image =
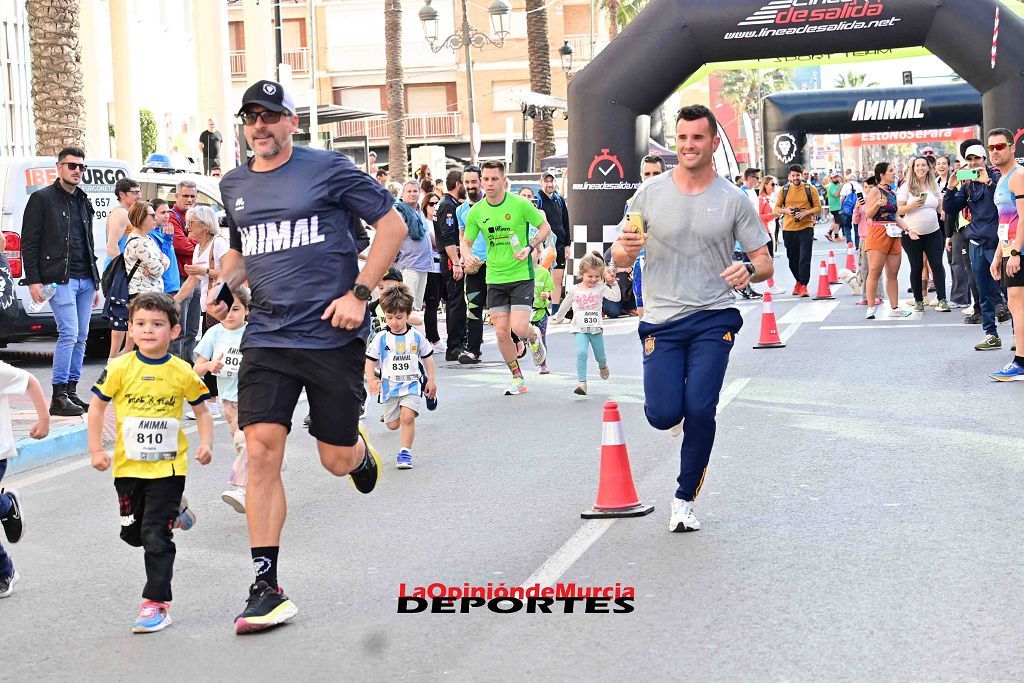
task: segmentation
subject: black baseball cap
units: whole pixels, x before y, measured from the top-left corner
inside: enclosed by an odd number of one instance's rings
[[[241,115],[248,105],[261,105],[270,111],[277,112],[287,111],[296,114],[295,103],[280,83],[268,80],[260,80],[250,86],[244,93],[241,106],[236,115]]]
[[[400,270],[395,267],[391,267],[385,274],[382,278],[382,281],[393,280],[391,281],[403,282],[403,276]]]

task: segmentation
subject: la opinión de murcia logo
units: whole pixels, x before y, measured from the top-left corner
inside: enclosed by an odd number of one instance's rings
[[[532,613],[633,613],[634,588],[617,583],[612,586],[580,586],[574,583],[558,583],[552,586],[542,586],[538,583],[526,587],[520,586],[506,587],[503,582],[496,584],[490,582],[481,586],[471,586],[468,582],[460,586],[451,586],[441,583],[433,583],[426,586],[408,586],[404,583],[400,583],[397,612],[404,614],[429,612],[434,613],[466,614],[474,609],[483,608],[495,613],[506,614],[521,612]]]

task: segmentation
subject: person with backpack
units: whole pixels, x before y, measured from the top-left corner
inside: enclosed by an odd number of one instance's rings
[[[821,211],[821,204],[819,194],[803,180],[803,169],[798,163],[789,166],[788,181],[779,191],[774,213],[783,218],[783,241],[786,249],[790,270],[796,281],[792,294],[796,296],[806,297],[810,296],[807,287],[810,277],[815,218]]]

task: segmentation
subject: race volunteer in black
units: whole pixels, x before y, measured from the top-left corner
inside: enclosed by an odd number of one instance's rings
[[[447,338],[445,359],[449,361],[457,360],[467,347],[467,307],[465,295],[465,278],[458,251],[459,239],[459,227],[456,211],[465,195],[461,170],[452,170],[447,175],[445,182],[446,192],[437,208],[434,227],[438,247],[441,252],[441,270],[446,308],[446,324]]]
[[[247,518],[255,577],[245,610],[235,619],[236,633],[256,631],[282,623],[298,612],[277,584],[277,566],[281,531],[286,517],[285,493],[280,474],[287,435],[300,392],[305,388],[311,416],[310,434],[315,437],[322,465],[335,476],[350,475],[357,490],[368,494],[376,485],[379,463],[358,422],[365,391],[362,378],[369,317],[367,306],[371,291],[394,259],[407,232],[388,191],[341,154],[291,145],[298,123],[294,103],[279,83],[263,80],[248,87],[238,114],[255,157],[225,175],[219,184],[229,223],[231,249],[224,257],[221,281],[233,287],[248,279],[252,297],[249,320],[241,345],[242,357],[238,381],[238,423],[245,433],[248,455]],[[375,239],[362,272],[358,270],[353,215],[376,227]],[[218,286],[211,286],[207,311],[219,318],[226,314],[227,306],[216,301]]]

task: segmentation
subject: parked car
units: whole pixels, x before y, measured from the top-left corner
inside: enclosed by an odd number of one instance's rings
[[[192,173],[199,174],[202,170],[194,158],[175,153],[170,154],[160,153],[151,153],[140,170],[143,172],[151,171],[170,174],[187,173]]]
[[[30,299],[28,287],[22,283],[23,273],[21,245],[22,223],[25,207],[31,193],[53,183],[57,178],[55,157],[0,157],[0,229],[3,235],[5,250],[17,288],[19,310],[17,320],[0,321],[0,347],[5,347],[10,343],[37,336],[56,336],[56,324],[48,303],[37,313],[28,313],[23,304]],[[130,167],[124,162],[114,159],[87,159],[88,168],[84,173],[80,187],[87,193],[95,211],[93,229],[97,263],[100,271],[105,260],[106,224],[108,213],[118,205],[113,186],[120,178],[131,177]],[[94,309],[86,351],[90,357],[105,357],[109,347],[108,324],[101,316],[102,300],[100,306]]]

